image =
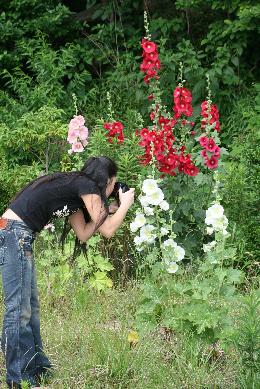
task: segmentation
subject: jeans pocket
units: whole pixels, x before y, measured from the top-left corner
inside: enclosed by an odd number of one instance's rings
[[[0,232],[0,266],[4,264],[5,250],[6,248],[4,246],[4,242],[5,238]]]

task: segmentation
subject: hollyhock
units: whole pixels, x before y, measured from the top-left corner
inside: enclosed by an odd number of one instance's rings
[[[79,153],[84,151],[84,148],[81,142],[76,142],[72,144],[71,150],[74,152],[75,152]]]
[[[156,51],[157,49],[157,47],[155,43],[151,41],[144,38],[143,37],[141,45],[145,53],[149,53],[148,54]]]
[[[145,179],[143,182],[142,186],[142,190],[146,195],[150,195],[158,190],[158,185],[156,181],[157,180],[151,179]]]
[[[71,149],[67,151],[69,152],[67,153],[71,154],[75,152],[82,152],[87,144],[88,132],[88,128],[84,126],[85,120],[83,116],[79,115],[78,116],[74,116],[74,118],[70,120],[68,131],[68,135],[67,140],[70,145],[71,143]]]
[[[82,139],[82,141],[87,139],[88,137],[88,128],[84,126],[80,126],[82,127],[79,127],[78,132],[79,132],[78,136],[81,141]]]
[[[143,49],[143,53],[142,54],[143,60],[140,66],[140,70],[144,73],[145,73],[144,81],[147,85],[148,84],[150,83],[150,79],[158,79],[159,77],[157,73],[161,66],[160,60],[159,60],[158,56],[157,45],[153,42],[143,37],[141,45]]]
[[[213,138],[209,138],[207,143],[204,145],[205,149],[213,153],[214,153],[217,147],[217,146]]]
[[[192,101],[192,95],[190,91],[186,88],[179,86],[175,88],[174,93],[174,109],[173,107],[174,113],[174,117],[177,119],[181,117],[183,115],[188,117],[192,115],[193,111],[191,103]]]
[[[157,190],[153,192],[146,196],[147,200],[148,201],[150,205],[158,205],[163,201],[164,197],[164,195],[161,189],[159,188],[157,188]]]
[[[76,130],[80,127],[84,126],[85,120],[83,116],[81,115],[77,115],[79,116],[74,116],[73,120],[72,118],[69,124],[69,129],[74,130]]]
[[[166,271],[169,273],[176,273],[179,267],[177,263],[175,262],[170,262],[167,264]]]
[[[203,117],[202,122],[202,128],[205,128],[206,124],[214,125],[214,131],[215,129],[218,133],[220,131],[219,114],[217,106],[214,104],[208,105],[210,104],[209,101],[203,101],[201,105],[201,116]]]
[[[211,169],[215,169],[218,165],[218,158],[216,156],[212,155],[211,157],[207,159],[205,163],[208,168]]]
[[[77,139],[79,135],[79,131],[78,130],[70,129],[69,128],[68,135],[67,139],[68,143],[72,144],[78,141],[77,140]]]
[[[156,228],[152,225],[147,224],[147,225],[142,226],[140,230],[140,236],[143,240],[143,242],[152,243],[154,242],[156,238],[156,233],[155,235],[154,231]]]
[[[115,121],[111,123],[106,122],[103,124],[103,128],[108,131],[107,132],[106,136],[109,143],[113,143],[113,139],[116,138],[118,144],[124,143],[124,139],[123,130],[124,127],[122,123],[118,121]]]
[[[227,228],[228,224],[228,220],[226,216],[224,214],[224,210],[222,206],[218,203],[216,202],[210,207],[206,210],[206,212],[205,223],[211,227],[207,227],[207,232],[208,234],[212,234],[214,232],[220,232],[224,235],[228,235]]]
[[[200,145],[203,147],[205,147],[208,143],[209,139],[205,136],[203,136],[199,138]]]
[[[165,200],[164,200],[160,203],[159,204],[160,208],[165,211],[169,210],[169,203]]]

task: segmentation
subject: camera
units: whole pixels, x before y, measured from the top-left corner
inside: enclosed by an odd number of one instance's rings
[[[119,189],[121,188],[123,193],[124,192],[125,192],[129,190],[130,189],[126,183],[120,182],[116,182],[112,193],[111,193],[110,197],[114,197],[116,200],[118,204],[118,206],[120,205],[119,194]]]

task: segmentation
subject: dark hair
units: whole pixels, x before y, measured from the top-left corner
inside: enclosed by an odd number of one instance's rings
[[[15,197],[12,201],[14,201],[24,190],[30,186],[35,188],[44,183],[52,181],[58,178],[66,176],[71,183],[72,181],[79,176],[85,176],[93,181],[94,181],[100,192],[101,199],[105,207],[103,214],[101,211],[100,217],[95,226],[95,231],[102,225],[108,215],[108,206],[106,194],[106,189],[108,180],[117,175],[117,171],[118,169],[116,163],[108,157],[104,156],[100,156],[98,157],[89,157],[80,171],[70,172],[59,172],[39,177],[23,188]],[[60,240],[61,245],[63,250],[66,237],[71,229],[71,227],[68,221],[68,217],[66,217],[64,223],[63,229]],[[73,257],[74,259],[81,251],[86,255],[86,244],[80,242],[76,236]],[[83,210],[84,217],[86,222],[90,221],[90,217],[86,209]]]
[[[106,194],[106,189],[108,180],[117,175],[118,168],[116,164],[113,160],[108,157],[104,156],[98,157],[91,157],[86,161],[81,170],[81,171],[74,173],[74,177],[81,176],[85,176],[94,181],[98,188],[99,188],[101,199],[105,207],[103,213],[101,212],[98,220],[95,226],[95,232],[103,223],[108,215],[108,206]],[[74,249],[72,257],[74,259],[82,252],[86,255],[87,246],[86,243],[81,243],[76,236],[75,241]],[[65,219],[60,241],[63,251],[65,240],[71,228],[70,224],[68,222],[68,216]],[[89,215],[85,207],[83,210],[83,214],[86,222],[89,222],[91,220]]]

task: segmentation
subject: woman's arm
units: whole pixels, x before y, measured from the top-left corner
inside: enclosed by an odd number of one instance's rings
[[[81,196],[87,209],[91,218],[91,222],[87,223],[85,222],[84,217],[82,211],[79,211],[70,216],[69,220],[71,225],[77,236],[80,240],[84,242],[90,238],[95,231],[95,227],[100,221],[104,215],[106,211],[102,202],[100,196],[93,194],[89,194]],[[98,229],[98,230],[103,236],[110,239],[121,225],[126,215],[128,210],[134,201],[134,188],[129,188],[131,189],[123,194],[121,188],[119,191],[120,205],[117,211],[112,215],[107,217],[103,223]]]
[[[69,222],[76,235],[80,241],[84,242],[88,240],[93,234],[95,231],[95,223],[92,221],[86,223],[85,220],[83,213],[80,209],[69,217]]]

